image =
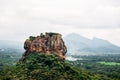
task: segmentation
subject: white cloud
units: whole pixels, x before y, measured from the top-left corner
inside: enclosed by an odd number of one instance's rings
[[[81,34],[82,35],[89,37],[89,38],[95,36],[105,39],[110,40],[112,43],[120,45],[120,36],[119,38],[120,30],[120,0],[0,0],[0,37],[2,37],[4,39],[10,39],[19,40],[24,39],[30,35],[36,35],[40,33],[40,32],[44,32],[48,31],[48,32],[52,31],[55,32],[59,32],[65,35],[72,32],[76,32]],[[8,35],[9,33],[9,37],[3,37]]]

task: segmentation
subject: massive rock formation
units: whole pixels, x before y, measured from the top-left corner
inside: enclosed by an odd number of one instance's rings
[[[46,34],[41,33],[40,36],[35,37],[31,36],[30,35],[29,39],[26,40],[24,44],[24,49],[26,50],[21,59],[21,61],[25,59],[27,55],[28,55],[33,52],[44,53],[47,55],[52,54],[56,55],[57,56],[62,60],[65,60],[65,55],[67,51],[67,49],[62,38],[61,39],[61,34],[55,33],[44,33]]]

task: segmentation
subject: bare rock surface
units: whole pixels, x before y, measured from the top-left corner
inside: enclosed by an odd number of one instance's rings
[[[21,59],[21,61],[25,59],[27,55],[28,55],[33,52],[44,53],[47,55],[52,54],[56,55],[57,56],[62,60],[65,60],[65,56],[67,51],[67,49],[61,36],[61,34],[57,33],[44,33],[46,34],[41,33],[40,36],[35,37],[31,36],[30,35],[29,39],[26,40],[24,44],[25,53],[23,55]]]

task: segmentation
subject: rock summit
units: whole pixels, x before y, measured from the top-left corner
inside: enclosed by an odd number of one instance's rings
[[[27,55],[31,54],[32,52],[45,53],[46,55],[53,54],[57,56],[62,60],[65,60],[65,56],[67,51],[67,49],[62,38],[62,35],[58,33],[53,33],[49,32],[51,33],[44,33],[46,34],[41,33],[40,35],[35,37],[36,36],[30,36],[29,39],[26,40],[24,44],[24,47],[25,51],[21,59],[22,60],[24,60],[25,59]]]

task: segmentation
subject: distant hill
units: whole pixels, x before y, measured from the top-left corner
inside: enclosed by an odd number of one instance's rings
[[[68,54],[76,55],[74,54],[79,55],[94,55],[98,54],[96,55],[107,54],[113,54],[114,53],[115,54],[120,53],[120,47],[117,46],[113,44],[106,40],[101,39],[94,37],[93,39],[89,39],[84,37],[80,35],[75,33],[72,33],[68,35],[63,38],[67,47],[68,51]]]

